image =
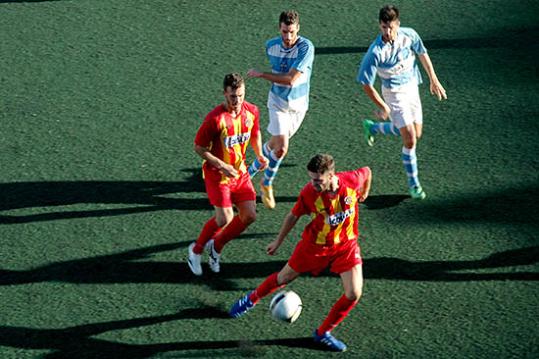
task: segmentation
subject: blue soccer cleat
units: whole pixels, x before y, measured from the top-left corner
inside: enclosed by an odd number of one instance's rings
[[[245,314],[255,306],[255,304],[251,301],[249,297],[252,292],[248,293],[248,294],[236,301],[230,310],[229,315],[234,318],[238,318],[244,315]]]
[[[331,335],[330,332],[326,332],[322,335],[318,335],[316,328],[313,334],[313,335],[313,337],[315,342],[320,344],[326,348],[331,351],[339,352],[343,352],[346,351],[347,347],[342,341],[340,341]]]

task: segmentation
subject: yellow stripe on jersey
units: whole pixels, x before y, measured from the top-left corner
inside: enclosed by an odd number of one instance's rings
[[[243,172],[245,171],[240,168],[243,163],[242,160],[242,152],[244,144],[236,144],[232,146],[234,153],[235,160],[234,167],[240,171]],[[242,118],[241,114],[236,117],[236,118],[232,120],[232,122],[234,129],[234,135],[238,135],[242,134]]]
[[[316,244],[322,245],[326,244],[326,239],[327,235],[331,229],[329,224],[327,222],[328,213],[325,208],[322,197],[320,195],[315,202],[315,207],[317,211],[317,213],[323,213],[325,219],[323,228],[318,234],[316,240]]]
[[[354,230],[354,226],[356,222],[356,216],[358,216],[358,211],[354,211],[352,215],[348,218],[348,224],[346,230],[346,232],[348,239],[354,239],[355,237]],[[349,208],[356,208],[357,198],[358,200],[357,195],[353,189],[349,188],[347,188],[347,197],[351,198],[353,200],[352,201]]]
[[[334,210],[333,213],[339,213],[343,211],[340,200],[339,196],[338,195],[335,199],[330,201],[331,205]],[[333,237],[334,244],[336,244],[340,243],[340,234],[342,230],[342,223],[337,226],[337,227],[334,232],[334,239]]]

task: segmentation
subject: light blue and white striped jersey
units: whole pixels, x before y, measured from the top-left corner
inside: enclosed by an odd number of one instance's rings
[[[292,86],[273,83],[268,96],[268,108],[276,107],[286,111],[307,111],[309,102],[310,77],[311,77],[315,49],[311,41],[303,37],[299,36],[295,45],[291,48],[284,48],[281,36],[271,39],[266,42],[266,52],[272,69],[272,73],[280,74],[287,73],[293,68],[302,73],[300,77]]]
[[[377,75],[381,77],[382,86],[391,89],[414,82],[418,84],[422,83],[421,73],[416,62],[416,54],[420,55],[427,52],[420,37],[414,29],[402,27],[397,31],[397,36],[393,44],[383,42],[381,34],[373,41],[361,62],[356,80],[360,83],[374,85]]]

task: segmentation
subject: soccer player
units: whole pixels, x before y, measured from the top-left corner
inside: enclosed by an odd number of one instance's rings
[[[267,129],[271,136],[270,140],[263,145],[264,155],[270,160],[260,184],[262,201],[266,208],[274,208],[276,204],[272,185],[281,163],[288,151],[290,138],[298,131],[308,109],[310,81],[315,51],[312,42],[298,34],[300,29],[299,16],[296,11],[285,11],[280,14],[279,21],[280,36],[273,38],[266,42],[266,51],[271,67],[272,72],[261,72],[254,69],[248,70],[248,77],[262,78],[272,83],[268,96],[269,124]],[[249,168],[251,178],[255,176],[257,172],[263,168],[261,163],[255,159]]]
[[[244,231],[256,219],[256,192],[249,177],[245,161],[245,154],[247,146],[250,142],[258,161],[264,166],[268,163],[262,152],[261,137],[259,127],[259,111],[256,106],[244,100],[245,96],[245,87],[244,80],[237,72],[225,76],[223,85],[225,101],[216,107],[206,116],[197,133],[194,142],[194,150],[204,160],[203,167],[203,172],[206,189],[209,200],[215,209],[215,215],[206,222],[197,240],[188,247],[188,266],[195,275],[202,275],[201,256],[205,248],[209,253],[209,268],[214,272],[220,272],[220,255],[226,243]],[[238,214],[234,216],[233,203],[237,208]]]
[[[301,191],[295,205],[285,218],[276,239],[267,246],[267,253],[273,256],[301,215],[310,215],[312,220],[304,229],[302,236],[289,260],[281,270],[270,275],[257,288],[240,299],[232,307],[229,314],[233,317],[240,317],[255,306],[260,299],[281,288],[296,278],[302,273],[318,274],[327,267],[333,272],[340,275],[344,289],[344,293],[333,306],[324,321],[313,333],[315,341],[333,351],[346,351],[346,345],[331,335],[331,331],[343,320],[359,301],[363,287],[362,261],[358,244],[358,203],[364,201],[369,194],[371,182],[371,172],[368,167],[346,172],[335,173],[335,164],[333,158],[326,154],[318,154],[311,159],[307,166],[310,181]]]
[[[402,159],[408,179],[409,193],[413,199],[423,199],[427,196],[419,181],[416,151],[416,145],[422,134],[422,110],[418,87],[422,80],[420,72],[415,60],[417,55],[430,80],[430,92],[440,100],[447,99],[446,92],[436,76],[432,63],[420,37],[412,28],[400,27],[399,11],[395,6],[387,5],[379,11],[379,25],[381,34],[374,40],[361,62],[357,77],[357,81],[362,84],[366,94],[378,108],[375,112],[375,117],[380,120],[391,120],[383,122],[364,120],[363,125],[365,139],[368,145],[372,146],[374,142],[374,135],[379,134],[399,136],[403,139]],[[381,77],[383,99],[373,86],[377,75]]]

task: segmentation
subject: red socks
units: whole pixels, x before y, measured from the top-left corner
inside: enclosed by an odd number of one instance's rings
[[[343,294],[338,301],[334,304],[326,318],[322,324],[317,330],[318,335],[322,335],[323,333],[332,331],[348,314],[354,307],[357,303],[357,301],[353,301],[349,299]]]
[[[207,221],[202,230],[198,238],[195,243],[195,245],[193,248],[193,252],[196,254],[202,254],[205,245],[210,239],[215,237],[216,233],[221,229],[217,224],[215,217],[212,217]]]
[[[268,295],[285,286],[286,284],[279,285],[277,281],[278,271],[265,278],[267,279],[261,284],[252,292],[250,296],[250,300],[255,304],[262,298]]]
[[[220,253],[225,245],[227,243],[234,238],[238,236],[248,227],[244,224],[238,215],[236,215],[229,224],[224,227],[214,238],[214,247],[217,252]]]

